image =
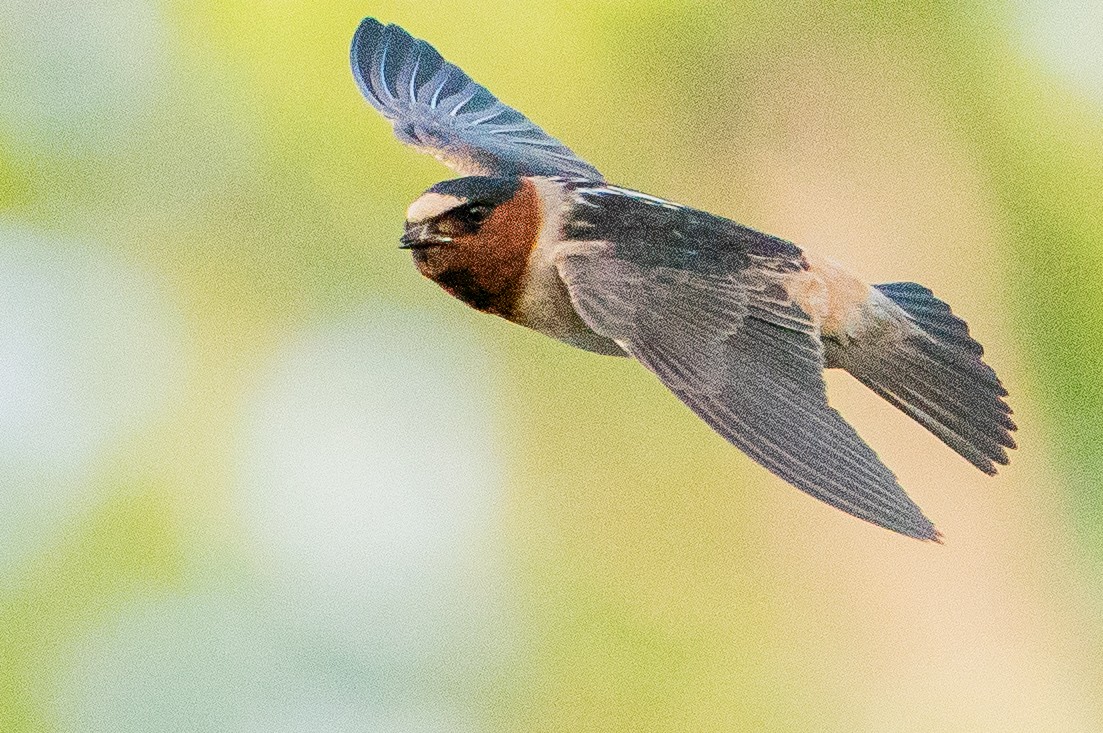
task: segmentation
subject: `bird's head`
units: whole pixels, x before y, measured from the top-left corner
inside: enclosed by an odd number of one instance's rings
[[[411,250],[416,266],[423,275],[433,280],[451,294],[477,309],[509,317],[524,286],[529,256],[538,239],[542,220],[542,209],[534,184],[528,179],[472,176],[441,182],[429,189],[410,205],[400,247]]]

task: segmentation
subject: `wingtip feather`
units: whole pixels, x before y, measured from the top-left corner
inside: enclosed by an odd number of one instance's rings
[[[350,46],[350,64],[353,75],[359,89],[366,99],[377,109],[381,109],[381,101],[373,90],[370,77],[371,59],[374,52],[385,32],[385,26],[372,17],[365,17],[360,23],[353,36]]]

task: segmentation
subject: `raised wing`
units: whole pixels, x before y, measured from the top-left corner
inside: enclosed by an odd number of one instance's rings
[[[463,175],[516,176],[560,176],[601,182],[602,174],[517,111],[504,104],[455,65],[448,62],[427,42],[414,38],[397,25],[383,25],[372,18],[363,19],[353,38],[350,53],[353,76],[367,101],[393,123],[398,139],[434,156]]]
[[[781,283],[786,273],[802,269],[802,252],[791,244],[710,215],[604,186],[582,193],[565,235],[575,240],[562,245],[555,260],[577,311],[593,330],[612,339],[642,363],[713,429],[769,470],[809,494],[858,517],[915,538],[935,541],[939,534],[876,455],[827,402],[823,378],[824,356],[817,331],[805,313],[790,301]]]

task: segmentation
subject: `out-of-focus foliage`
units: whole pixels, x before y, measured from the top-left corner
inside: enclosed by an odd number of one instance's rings
[[[0,731],[271,731],[1098,730],[1103,728],[1103,489],[1103,300],[1103,15],[1096,3],[666,2],[320,3],[5,0],[0,18]],[[1011,390],[1023,445],[999,479],[984,478],[927,434],[849,380],[831,375],[832,396],[948,537],[944,548],[896,537],[807,499],[723,443],[634,363],[588,355],[463,308],[419,277],[395,245],[407,202],[450,172],[400,146],[355,90],[347,64],[348,39],[364,14],[406,26],[596,165],[613,181],[730,216],[844,261],[871,281],[916,280],[931,286],[966,317]]]

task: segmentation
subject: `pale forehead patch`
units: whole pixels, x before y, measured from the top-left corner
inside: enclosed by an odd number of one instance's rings
[[[433,192],[427,192],[414,201],[408,208],[406,216],[407,222],[414,223],[420,223],[436,217],[465,203],[465,201],[452,195]]]

